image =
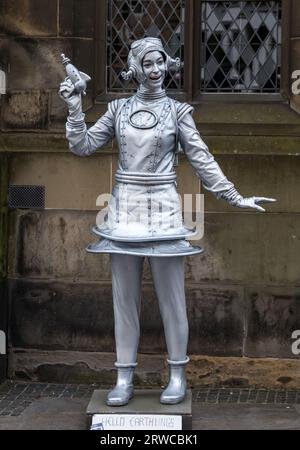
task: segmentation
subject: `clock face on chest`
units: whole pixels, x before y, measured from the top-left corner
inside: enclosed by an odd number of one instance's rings
[[[141,129],[148,129],[153,128],[157,125],[158,121],[157,115],[152,111],[150,111],[145,109],[141,109],[132,113],[129,120],[131,125],[136,128]]]

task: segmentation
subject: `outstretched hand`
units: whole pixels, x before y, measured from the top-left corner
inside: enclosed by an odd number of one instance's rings
[[[265,212],[266,210],[260,206],[259,205],[259,204],[264,203],[273,203],[277,201],[276,199],[272,198],[261,197],[257,197],[253,196],[254,197],[244,198],[239,199],[236,205],[237,207],[244,208],[250,208],[255,209],[261,212]]]

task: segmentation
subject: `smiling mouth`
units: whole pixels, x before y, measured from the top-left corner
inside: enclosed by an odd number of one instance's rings
[[[150,79],[156,81],[161,79],[162,77],[162,75],[158,76],[150,76]]]

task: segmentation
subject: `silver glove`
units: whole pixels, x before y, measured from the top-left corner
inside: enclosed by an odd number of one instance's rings
[[[65,79],[61,84],[59,90],[59,95],[62,100],[67,104],[69,110],[69,114],[67,122],[72,128],[83,128],[84,120],[85,116],[82,110],[82,101],[81,94],[76,94],[74,86],[70,79]]]
[[[260,206],[258,205],[261,203],[272,203],[277,201],[278,200],[272,198],[258,197],[254,197],[256,196],[246,198],[239,196],[236,201],[235,206],[242,208],[250,208],[255,209],[261,212],[265,212],[266,210]]]
[[[265,209],[258,205],[261,203],[272,203],[277,201],[276,199],[263,197],[244,197],[236,190],[234,186],[228,190],[224,192],[220,193],[219,198],[222,198],[227,201],[233,206],[246,209],[250,208],[255,209],[261,212],[265,212]]]

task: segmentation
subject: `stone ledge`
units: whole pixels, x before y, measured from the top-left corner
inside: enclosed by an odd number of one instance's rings
[[[283,135],[261,136],[263,135],[245,135],[216,135],[202,134],[202,138],[207,144],[211,152],[216,155],[245,155],[288,156],[300,154],[300,136]],[[68,149],[67,142],[64,133],[35,132],[31,131],[26,133],[22,132],[2,132],[0,136],[0,153],[70,153]],[[102,154],[118,154],[118,149],[114,142],[111,146],[107,146],[97,151],[92,157],[96,157]]]
[[[195,105],[194,119],[203,138],[208,145],[212,153],[219,155],[235,154],[274,155],[298,155],[300,151],[300,116],[286,104],[282,103],[209,103],[204,103]],[[64,124],[62,129],[42,132],[35,130],[29,130],[25,132],[17,132],[3,131],[0,137],[0,152],[47,152],[51,153],[62,152],[69,152],[64,132]],[[86,121],[88,125],[94,124],[107,109],[107,103],[96,104],[86,112]],[[114,143],[101,149],[98,153],[118,153],[118,147]]]
[[[201,386],[252,388],[283,389],[300,389],[300,360],[268,358],[214,357],[190,355],[191,361],[187,368],[187,374],[189,385],[193,388]],[[43,382],[78,383],[100,383],[104,385],[112,385],[115,380],[115,371],[114,367],[115,357],[114,353],[46,351],[40,351],[32,349],[11,348],[9,356],[9,378]],[[139,365],[136,370],[136,385],[142,387],[150,387],[161,386],[166,383],[168,376],[168,368],[166,362],[166,355],[140,354],[138,358]]]
[[[50,382],[50,380],[61,383],[99,383],[103,385],[111,385],[115,379],[115,369],[114,365],[116,358],[114,353],[50,351],[45,351],[39,350],[12,348],[9,352],[9,360],[8,377],[28,380],[33,381],[45,381]],[[138,362],[138,366],[135,376],[135,382],[137,386],[143,386],[147,387],[156,386],[160,386],[163,382],[164,365],[163,358],[157,355],[139,355]]]
[[[207,101],[203,100],[192,105],[195,109],[194,114],[194,119],[197,124],[202,125],[222,125],[224,124],[237,126],[242,125],[247,125],[250,127],[257,125],[273,125],[277,127],[292,125],[299,125],[299,116],[296,112],[292,110],[288,104],[281,101],[270,101],[272,102],[262,101],[248,102],[240,100],[240,102],[221,102],[220,97],[218,101]],[[97,120],[99,116],[105,113],[107,109],[107,102],[96,104],[86,112],[86,121],[93,122]]]

